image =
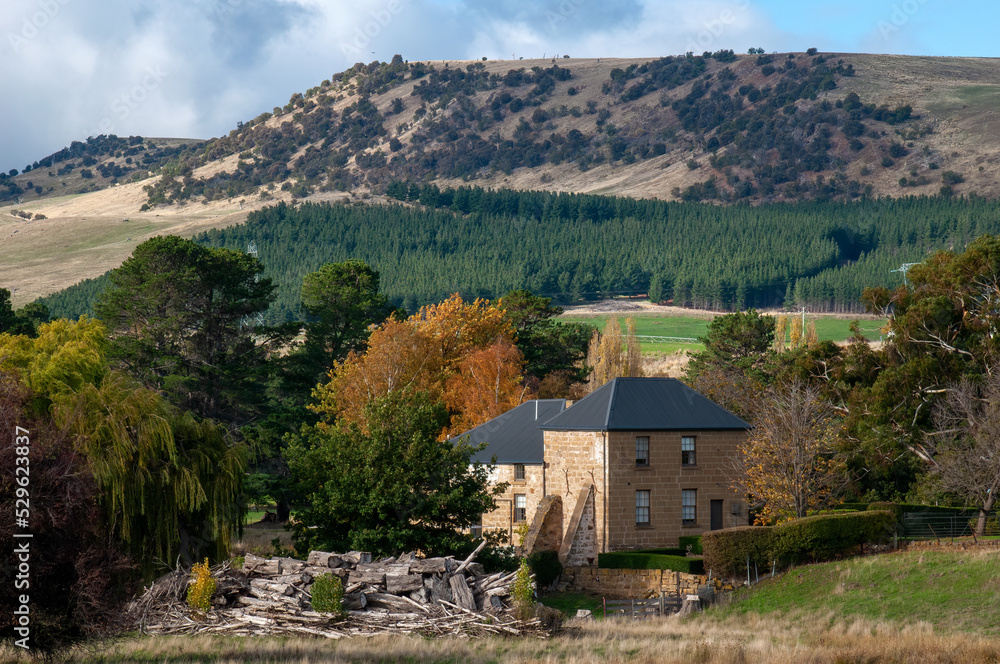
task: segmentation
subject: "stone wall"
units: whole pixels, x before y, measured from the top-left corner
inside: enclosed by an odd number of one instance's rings
[[[544,431],[546,474],[546,489],[548,494],[561,496],[567,516],[574,512],[581,499],[593,487],[593,523],[586,531],[594,536],[593,546],[596,551],[603,551],[604,515],[604,436],[603,432],[581,431]],[[573,520],[568,518],[564,520],[564,528],[569,529]],[[564,541],[567,534],[564,530]]]
[[[530,524],[543,497],[544,470],[542,465],[525,465],[525,481],[514,481],[514,464],[497,464],[490,475],[490,482],[494,485],[505,481],[509,485],[506,491],[496,498],[497,509],[482,516],[483,530],[501,530],[507,533],[510,541],[517,543],[512,531],[519,525],[514,522],[514,494],[522,494],[526,495],[526,521]]]
[[[637,599],[665,592],[669,596],[683,597],[689,594],[697,594],[700,588],[711,585],[716,592],[732,590],[733,586],[722,582],[717,578],[713,578],[711,583],[706,575],[696,575],[666,570],[602,569],[595,567],[564,567],[559,586],[562,589],[573,589],[593,593],[609,598],[628,598]]]
[[[746,507],[736,492],[730,488],[727,468],[746,432],[740,431],[658,431],[612,432],[608,433],[609,488],[607,497],[608,551],[669,547],[677,547],[680,536],[701,534],[711,528],[711,505],[713,500],[721,501],[722,528],[746,524]],[[682,491],[686,489],[696,489],[696,517],[694,523],[682,523]],[[640,490],[649,490],[649,525],[636,525],[636,492]],[[695,437],[695,465],[682,465],[681,439],[684,435]],[[648,465],[636,467],[636,436],[649,436],[649,452]]]
[[[529,556],[536,552],[545,550],[558,551],[562,545],[563,522],[563,508],[561,496],[545,496],[539,503],[528,530],[520,547],[520,555]]]

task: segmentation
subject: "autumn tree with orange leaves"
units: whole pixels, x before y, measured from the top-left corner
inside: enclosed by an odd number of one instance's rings
[[[314,390],[317,402],[312,409],[328,418],[328,426],[335,419],[359,424],[363,429],[370,428],[365,420],[366,405],[396,392],[422,392],[448,406],[452,421],[444,430],[448,433],[459,433],[484,422],[518,404],[525,396],[522,384],[523,357],[513,344],[513,328],[502,308],[482,298],[467,304],[456,294],[440,303],[426,306],[404,321],[388,320],[372,332],[365,353],[352,352],[332,369],[330,381]]]

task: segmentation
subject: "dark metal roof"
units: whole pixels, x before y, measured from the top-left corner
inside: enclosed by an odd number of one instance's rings
[[[495,455],[497,463],[506,464],[518,463],[531,464],[542,464],[544,459],[543,434],[540,426],[560,413],[565,409],[565,399],[548,399],[528,401],[465,433],[462,437],[468,436],[471,444],[489,443],[487,448],[473,456],[472,460],[488,464]]]
[[[750,429],[749,424],[676,379],[668,378],[616,378],[544,424],[543,430],[585,430],[602,431],[625,430],[707,430]]]

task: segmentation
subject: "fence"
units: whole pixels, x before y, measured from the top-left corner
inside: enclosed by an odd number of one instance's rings
[[[603,599],[604,617],[613,616],[620,616],[639,619],[669,615],[677,612],[682,607],[682,601],[680,597],[668,596],[665,592],[661,592],[659,598],[643,599]]]
[[[978,510],[971,510],[966,512],[956,513],[926,512],[908,512],[903,514],[902,535],[908,539],[949,539],[970,537],[974,534],[979,516]],[[997,518],[995,513],[990,513],[987,518],[987,528],[984,534],[997,535]]]

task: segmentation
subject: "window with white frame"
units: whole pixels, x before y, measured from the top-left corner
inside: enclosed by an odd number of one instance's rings
[[[637,467],[645,467],[649,466],[649,436],[636,436],[636,451],[635,455]]]
[[[681,458],[682,466],[692,466],[696,465],[696,458],[695,437],[691,436],[684,436],[681,440]]]
[[[518,523],[526,521],[526,494],[514,494],[514,522]]]
[[[650,525],[650,490],[636,490],[636,525]]]
[[[697,494],[697,490],[693,489],[682,490],[682,524],[692,524],[696,523]]]

